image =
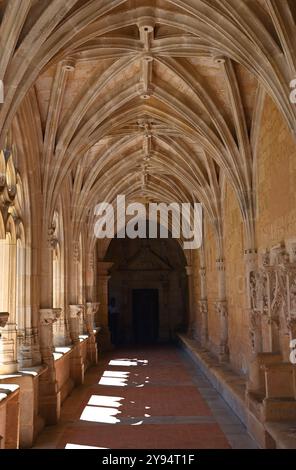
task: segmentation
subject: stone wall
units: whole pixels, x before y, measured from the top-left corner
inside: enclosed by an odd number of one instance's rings
[[[257,208],[256,233],[258,250],[263,251],[282,241],[292,238],[296,239],[296,193],[295,189],[296,175],[296,144],[292,134],[285,122],[283,117],[270,97],[266,96],[263,113],[257,155]]]
[[[214,351],[218,351],[220,334],[219,329],[219,320],[216,313],[215,307],[215,303],[218,298],[218,280],[216,264],[216,242],[214,232],[212,227],[206,219],[205,224],[205,256],[206,272],[207,288],[208,310],[208,325],[209,341]]]
[[[241,215],[234,192],[230,185],[226,183],[223,203],[224,221],[223,227],[226,277],[226,294],[228,309],[229,344],[230,360],[236,370],[246,371],[247,367],[249,348],[249,336],[248,332],[249,324],[246,312],[244,254],[243,227]]]

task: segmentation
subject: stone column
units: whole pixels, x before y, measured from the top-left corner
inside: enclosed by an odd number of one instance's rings
[[[199,335],[201,343],[203,347],[208,347],[208,304],[207,299],[206,276],[206,269],[204,265],[204,256],[202,252],[200,256],[201,266],[199,271],[200,279],[200,299],[198,303],[199,310],[200,314],[201,326],[201,330]]]
[[[216,263],[218,275],[218,299],[215,304],[215,309],[217,314],[219,318],[220,326],[220,332],[219,355],[219,359],[221,362],[228,361],[229,359],[228,334],[228,315],[226,295],[225,269],[224,259],[217,259]]]
[[[76,385],[81,385],[84,381],[84,373],[85,371],[83,358],[81,354],[80,341],[79,337],[80,333],[80,319],[83,315],[84,307],[83,305],[69,305],[70,329],[70,333],[73,344],[73,349],[71,361],[71,375]]]
[[[257,250],[245,250],[244,260],[245,258],[245,267],[246,279],[245,283],[246,287],[246,307],[249,320],[249,328],[251,344],[251,355],[255,356],[262,351],[263,344],[262,343],[262,316],[259,310],[259,306],[257,296],[258,291],[262,289],[262,281],[260,278],[258,268],[258,259]]]
[[[194,313],[194,297],[193,292],[194,294],[193,277],[193,271],[192,266],[187,266],[185,267],[188,280],[188,289],[189,299],[188,306],[189,308],[188,329],[187,333],[190,338],[193,338],[195,330],[196,321]]]
[[[108,321],[108,282],[110,278],[109,271],[113,265],[113,262],[108,262],[98,261],[98,294],[100,305],[100,314],[96,313],[96,324],[101,328],[99,338],[100,343],[101,341],[101,347],[103,351],[107,351],[112,349],[112,347]]]
[[[49,309],[40,309],[40,349],[43,361],[47,366],[48,368],[46,372],[40,376],[39,385],[39,393],[40,391],[39,401],[40,411],[45,420],[47,425],[55,424],[58,422],[60,415],[61,400],[60,393],[56,379],[55,364],[53,354],[54,350],[53,339],[53,323],[57,321],[61,314],[61,309],[47,308]]]
[[[16,358],[16,325],[8,322],[9,318],[9,312],[0,312],[0,326],[1,330],[0,341],[0,374],[10,374],[15,373],[18,369],[18,364]]]
[[[95,332],[94,334],[95,323],[94,319],[95,315],[99,309],[99,303],[87,302],[86,305],[86,324],[87,332],[89,336],[88,343],[88,348],[87,355],[88,353],[88,358],[91,364],[97,364],[98,360],[98,353],[96,341]]]
[[[206,348],[207,348],[208,344],[208,303],[206,299],[201,299],[203,300],[198,301],[198,305],[201,318],[201,327],[200,336],[199,334],[201,345]]]

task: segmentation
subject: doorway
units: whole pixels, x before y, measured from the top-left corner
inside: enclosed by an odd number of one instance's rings
[[[135,344],[152,344],[158,341],[159,319],[159,297],[157,289],[133,289],[132,294],[133,318],[133,339]]]

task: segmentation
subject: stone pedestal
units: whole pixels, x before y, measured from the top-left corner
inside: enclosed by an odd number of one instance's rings
[[[61,314],[61,309],[48,308],[48,309],[40,309],[40,348],[43,361],[47,366],[47,371],[40,377],[39,388],[40,395],[39,400],[40,413],[43,417],[48,425],[56,424],[59,420],[61,403],[60,393],[56,379],[55,366],[53,354],[54,350],[53,339],[53,323],[57,321]]]
[[[296,403],[295,366],[290,363],[286,363],[282,362],[282,355],[275,353],[259,353],[250,364],[249,371],[249,380],[247,385],[246,402],[248,410],[248,428],[250,432],[256,439],[259,444],[264,448],[268,448],[272,447],[272,443],[269,438],[265,426],[265,422],[279,422],[296,420]]]

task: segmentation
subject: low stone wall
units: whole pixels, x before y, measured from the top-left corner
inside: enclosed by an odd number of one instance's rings
[[[41,366],[25,369],[8,376],[0,375],[0,448],[31,448],[36,438],[46,424],[45,420],[42,416],[39,397],[40,391],[40,379],[47,370],[47,366]],[[90,344],[93,344],[93,338],[86,336],[80,337],[80,342],[72,346],[56,348],[54,355],[54,365],[57,387],[57,393],[60,394],[60,404],[64,401],[78,383],[76,381],[80,375],[82,383],[83,381],[85,372],[90,365],[94,364],[94,355],[90,356]],[[76,371],[78,366],[81,371]]]
[[[20,395],[20,389],[18,385],[12,384],[4,384],[0,383],[0,449],[19,449],[19,431],[20,409],[20,405],[19,401]]]
[[[263,416],[262,410],[264,402],[267,407],[268,400],[261,402],[251,398],[250,389],[247,394],[247,383],[246,378],[234,372],[228,364],[219,362],[209,351],[201,347],[196,340],[192,340],[186,335],[179,334],[178,337],[180,345],[201,370],[213,386],[220,394],[238,417],[246,427],[249,433],[257,443],[260,448],[269,449],[296,449],[296,434],[294,414],[290,411],[291,416],[288,420],[286,415],[281,416],[277,416],[277,420],[272,421]],[[272,416],[276,414],[281,414],[283,406],[289,406],[293,408],[295,406],[291,400],[283,401],[283,398],[269,402],[271,408],[274,409]]]

